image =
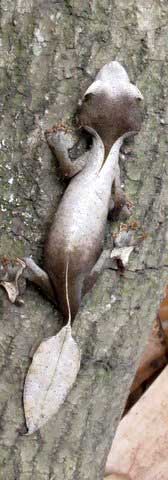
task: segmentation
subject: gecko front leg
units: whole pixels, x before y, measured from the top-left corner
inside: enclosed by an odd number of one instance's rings
[[[117,166],[116,164],[116,173],[113,184],[114,186],[114,194],[115,195],[111,196],[109,207],[108,219],[113,221],[117,220],[121,212],[124,216],[125,218],[129,218],[131,214],[131,208],[132,204],[128,200],[121,186],[120,171],[119,163]]]
[[[53,129],[48,130],[45,134],[47,142],[52,151],[56,157],[59,164],[62,176],[69,178],[73,177],[75,175],[81,171],[85,166],[87,162],[89,154],[89,151],[87,151],[82,155],[78,157],[75,161],[72,161],[69,155],[69,151],[74,145],[76,138],[73,132],[67,131],[62,127],[53,127]]]

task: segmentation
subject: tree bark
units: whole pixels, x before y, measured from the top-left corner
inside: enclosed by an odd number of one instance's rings
[[[38,432],[30,436],[22,436],[25,423],[23,411],[22,396],[24,381],[31,358],[31,350],[36,348],[43,339],[56,333],[61,326],[60,314],[33,286],[29,286],[24,297],[25,305],[20,308],[9,303],[4,291],[0,291],[1,330],[0,339],[0,375],[1,379],[0,408],[1,437],[0,444],[0,479],[16,480],[102,480],[108,451],[124,407],[135,372],[159,304],[167,278],[168,257],[167,244],[167,223],[166,210],[168,185],[166,160],[167,142],[166,134],[168,120],[166,107],[167,91],[167,0],[110,1],[54,0],[1,0],[1,88],[3,96],[0,105],[2,116],[0,136],[1,157],[0,164],[1,201],[0,224],[0,254],[13,257],[32,254],[34,259],[42,265],[43,245],[46,233],[65,186],[59,179],[55,161],[44,139],[44,130],[59,122],[71,124],[77,102],[102,65],[114,59],[119,60],[126,68],[132,81],[136,82],[145,97],[145,120],[141,131],[135,142],[126,146],[122,161],[125,190],[134,205],[131,221],[138,221],[147,237],[133,253],[126,273],[120,277],[116,271],[106,271],[99,279],[95,287],[84,299],[73,326],[73,334],[81,348],[82,364],[76,384],[57,416]],[[113,230],[119,228],[119,224],[108,224],[107,240]]]

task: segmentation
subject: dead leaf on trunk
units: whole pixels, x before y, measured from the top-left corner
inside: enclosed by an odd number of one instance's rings
[[[0,286],[2,286],[6,291],[8,295],[8,297],[11,303],[15,303],[16,301],[19,297],[19,287],[18,282],[20,277],[21,277],[24,270],[26,266],[24,261],[18,258],[16,258],[13,262],[8,260],[8,262],[6,262],[6,267],[4,270],[4,278],[0,279]],[[21,303],[25,303],[22,300]]]
[[[128,246],[120,248],[115,247],[112,251],[111,256],[111,258],[120,260],[123,267],[125,267],[128,263],[130,254],[131,254],[134,249],[134,246]]]
[[[76,379],[80,366],[80,352],[78,347],[71,334],[71,327],[69,322],[58,334],[41,343],[34,356],[26,378],[24,390],[24,406],[28,435],[34,432],[47,422],[52,415],[56,414],[62,404],[65,400]]]

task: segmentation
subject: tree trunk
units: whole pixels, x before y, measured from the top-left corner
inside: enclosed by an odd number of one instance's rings
[[[24,297],[25,305],[21,307],[10,304],[4,291],[0,290],[1,333],[0,337],[1,367],[0,417],[1,427],[0,456],[0,480],[102,480],[108,451],[124,407],[135,372],[159,304],[167,278],[168,254],[166,247],[167,234],[166,209],[168,186],[166,160],[167,141],[166,132],[168,120],[165,104],[167,97],[167,0],[127,0],[89,0],[47,0],[1,0],[1,88],[3,95],[0,106],[2,113],[0,137],[1,156],[0,167],[1,196],[0,229],[1,234],[0,254],[13,257],[30,254],[42,266],[43,244],[48,227],[65,186],[59,178],[55,161],[44,139],[44,130],[59,122],[71,124],[77,102],[102,65],[114,59],[119,60],[126,68],[132,81],[136,83],[144,95],[146,113],[143,128],[133,144],[126,145],[122,159],[125,190],[134,205],[131,221],[139,221],[146,238],[131,256],[128,269],[122,277],[115,271],[106,271],[99,279],[95,287],[83,300],[80,311],[73,325],[73,334],[81,348],[82,358],[81,369],[74,388],[59,413],[38,432],[30,436],[23,436],[24,419],[22,397],[25,376],[31,360],[31,351],[37,347],[43,339],[56,333],[60,327],[60,314],[33,286],[29,286]],[[118,225],[110,223],[107,238]]]

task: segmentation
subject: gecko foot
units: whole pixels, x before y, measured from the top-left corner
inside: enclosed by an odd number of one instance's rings
[[[121,188],[117,188],[115,191],[114,205],[112,210],[110,209],[109,215],[109,219],[115,221],[116,219],[117,221],[121,214],[122,216],[122,217],[126,219],[129,218],[132,213],[133,205],[133,204],[126,196],[126,195]]]
[[[63,124],[59,123],[61,124],[57,124],[53,125],[54,126],[50,128],[45,130],[45,136],[47,136],[49,134],[56,133],[60,131],[65,133],[72,132],[74,131],[69,127],[67,125]]]
[[[74,131],[63,126],[59,125],[60,126],[53,126],[52,128],[45,131],[45,136],[48,144],[51,149],[56,156],[58,157],[60,152],[62,154],[63,150],[64,152],[66,147],[66,149],[70,149],[73,147],[75,140],[74,135]]]

